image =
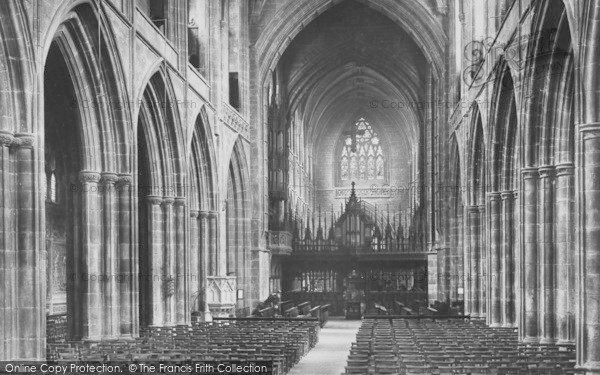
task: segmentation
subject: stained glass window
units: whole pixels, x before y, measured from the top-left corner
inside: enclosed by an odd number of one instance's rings
[[[340,165],[340,176],[342,181],[369,180],[380,180],[384,179],[384,158],[382,148],[377,134],[372,128],[370,124],[362,117],[350,131],[344,133],[344,145],[341,152]]]

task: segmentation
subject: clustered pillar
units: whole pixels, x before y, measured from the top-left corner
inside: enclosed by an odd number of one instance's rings
[[[556,315],[557,343],[562,344],[571,344],[575,342],[575,320],[576,292],[575,287],[576,281],[575,246],[573,213],[575,208],[574,199],[574,165],[570,163],[556,165],[556,241],[555,245],[557,270],[556,279]]]
[[[125,174],[120,174],[116,184],[117,189],[118,209],[118,253],[115,257],[118,261],[118,269],[119,279],[118,288],[119,294],[120,334],[126,337],[136,336],[139,332],[139,317],[138,300],[139,296],[138,292],[139,288],[138,271],[138,256],[137,247],[133,247],[133,226],[131,225],[133,208],[132,203],[132,176]]]
[[[0,327],[9,331],[3,335],[4,342],[0,342],[0,359],[39,359],[45,356],[44,296],[46,283],[44,247],[39,244],[42,239],[40,235],[41,229],[36,219],[40,212],[36,204],[38,191],[35,175],[36,167],[35,136],[31,134],[0,131],[0,207],[2,224],[0,230]]]
[[[132,207],[131,176],[107,172],[83,171],[79,173],[80,189],[72,189],[73,193],[79,191],[81,196],[81,210],[75,211],[81,214],[81,224],[77,228],[75,247],[72,251],[74,259],[70,264],[70,297],[74,302],[69,304],[73,319],[71,325],[72,335],[86,339],[103,339],[137,335],[139,331],[137,307],[137,252],[133,250],[131,216]],[[82,253],[78,254],[77,243],[81,243]]]
[[[540,343],[554,343],[554,290],[555,286],[554,275],[555,264],[554,259],[554,199],[553,195],[554,173],[554,167],[550,166],[543,166],[538,169],[539,177],[538,204],[538,261],[540,273],[539,281],[541,284],[539,287],[539,295],[540,321],[539,331]]]
[[[515,300],[516,296],[515,291],[515,248],[516,242],[514,237],[515,227],[514,217],[515,213],[514,208],[515,192],[511,191],[505,191],[501,193],[502,205],[502,235],[500,261],[502,270],[500,279],[501,314],[503,327],[514,327],[516,323],[515,309],[516,307]]]
[[[578,348],[577,352],[579,364],[594,373],[600,373],[600,123],[592,123],[579,126],[582,148],[581,180],[583,193],[580,198],[581,218],[581,246],[579,250],[579,268],[580,272],[578,276],[579,295]]]
[[[522,290],[523,317],[522,328],[522,339],[526,342],[537,342],[538,324],[538,284],[537,247],[538,233],[537,226],[538,172],[537,168],[527,168],[522,171],[523,179],[523,247],[522,267],[523,269]]]
[[[488,194],[489,205],[490,209],[489,217],[490,223],[490,244],[489,248],[490,262],[490,273],[489,277],[490,283],[490,313],[488,317],[488,323],[493,327],[498,327],[502,325],[502,288],[501,284],[503,279],[503,272],[501,258],[502,221],[501,200],[501,195],[497,192]]]
[[[468,290],[465,298],[469,300],[465,308],[465,312],[473,317],[481,317],[481,302],[480,298],[481,278],[480,264],[481,258],[481,212],[479,206],[469,206],[468,211],[469,247],[468,252],[469,258],[465,269],[466,279],[468,279]]]

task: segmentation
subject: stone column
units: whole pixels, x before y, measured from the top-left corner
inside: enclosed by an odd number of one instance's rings
[[[164,303],[164,280],[165,276],[164,265],[164,240],[163,233],[164,229],[163,220],[164,216],[161,209],[162,197],[156,196],[147,196],[148,208],[148,248],[151,255],[150,277],[151,293],[151,317],[149,321],[151,326],[162,326],[164,323],[165,310]]]
[[[479,295],[479,317],[487,317],[487,302],[486,304],[488,282],[487,278],[488,274],[487,252],[486,243],[486,229],[485,225],[486,211],[485,205],[479,205],[478,245],[479,251],[478,257],[479,265],[479,283],[478,287]]]
[[[579,273],[578,277],[579,291],[579,301],[577,347],[578,364],[590,374],[600,374],[600,123],[579,125],[581,148],[581,187],[582,191],[580,196],[581,244],[579,255]]]
[[[555,261],[556,265],[556,294],[555,298],[556,306],[556,338],[559,344],[572,344],[575,340],[575,307],[577,302],[575,289],[576,277],[574,244],[573,213],[575,208],[574,201],[574,165],[570,163],[556,165],[555,233],[556,239],[555,247],[556,253]]]
[[[468,293],[469,303],[469,314],[473,317],[479,317],[481,306],[479,298],[480,298],[480,256],[480,213],[479,206],[470,206],[468,209],[469,248],[469,289]]]
[[[162,206],[163,210],[164,240],[164,258],[165,278],[163,286],[164,290],[164,300],[163,300],[165,312],[164,324],[168,326],[174,325],[175,319],[175,301],[174,301],[176,277],[175,252],[174,220],[173,211],[174,197],[163,197]]]
[[[209,211],[207,219],[208,221],[209,255],[210,254],[209,274],[215,276],[220,274],[219,261],[219,255],[217,243],[218,243],[217,223],[218,217],[218,213],[214,211]]]
[[[502,223],[501,196],[499,192],[488,193],[490,211],[489,216],[490,245],[489,243],[490,267],[490,273],[489,277],[490,285],[490,296],[488,297],[490,305],[490,315],[488,318],[488,324],[492,327],[498,327],[502,326],[502,289],[503,271],[501,258],[502,244]]]
[[[515,283],[515,273],[514,230],[514,191],[505,191],[501,193],[502,203],[502,246],[500,259],[502,272],[500,280],[501,292],[502,318],[503,327],[514,327],[516,323],[515,300],[516,296]]]
[[[471,300],[472,277],[471,262],[471,243],[470,238],[472,231],[471,225],[472,221],[471,216],[471,208],[464,206],[465,218],[463,224],[464,235],[463,244],[463,266],[464,276],[463,274],[464,293],[463,297],[464,303],[464,311],[465,315],[470,315],[472,311]]]
[[[103,273],[102,232],[101,227],[102,219],[100,201],[98,192],[100,177],[100,173],[84,171],[79,173],[82,186],[82,205],[81,209],[82,221],[82,247],[84,268],[83,273],[83,287],[82,322],[82,339],[99,340],[103,335],[104,313],[102,296],[103,292],[101,285],[102,271]]]
[[[189,288],[187,279],[189,258],[188,260],[186,256],[186,242],[185,232],[186,227],[185,212],[185,205],[186,201],[185,197],[177,197],[174,204],[175,226],[175,258],[176,268],[175,273],[176,275],[175,280],[176,284],[175,297],[176,301],[175,306],[176,310],[175,321],[176,325],[184,325],[189,323],[189,298],[186,292]]]
[[[200,295],[199,299],[203,300],[203,305],[199,305],[199,309],[203,310],[205,320],[210,316],[210,312],[206,303],[206,278],[210,273],[210,260],[209,253],[210,245],[209,240],[208,211],[200,211],[199,215],[200,231],[199,238],[200,236],[200,251],[201,273],[201,282],[199,290]]]
[[[18,333],[13,341],[12,359],[39,359],[45,357],[45,341],[43,337],[45,332],[45,301],[46,273],[41,252],[43,245],[38,244],[40,240],[37,229],[36,213],[45,212],[36,207],[35,155],[34,144],[35,138],[33,134],[18,133],[14,135],[13,145],[15,149],[13,170],[16,175],[16,186],[11,188],[15,191],[17,206],[13,213],[16,217],[17,236],[14,240],[17,247],[15,257],[8,262],[16,261],[16,281],[12,288],[18,292],[12,295],[13,316],[11,324],[16,324]]]
[[[200,292],[200,255],[201,257],[200,248],[200,228],[199,211],[195,210],[190,210],[190,257],[189,264],[190,262],[189,291],[189,295],[191,303],[191,311],[198,311],[199,309],[198,303],[200,299],[199,290]]]
[[[438,297],[438,293],[439,271],[440,270],[438,258],[439,254],[437,250],[432,251],[427,253],[427,263],[428,271],[427,269],[428,281],[428,305],[433,304]],[[257,264],[257,268],[261,265]]]
[[[546,344],[555,343],[555,307],[554,303],[555,287],[554,238],[554,166],[544,166],[539,168],[538,172],[540,177],[538,192],[538,259],[541,285],[539,298],[540,304],[540,342]]]
[[[450,248],[439,249],[444,252],[444,257],[442,279],[442,296],[440,296],[444,302],[449,301],[450,297],[450,278],[452,274],[452,267],[453,259]]]
[[[537,220],[538,178],[539,176],[537,168],[526,168],[522,169],[523,183],[523,253],[523,264],[522,307],[524,310],[524,320],[521,328],[522,332],[521,336],[525,342],[538,342],[538,313],[539,309],[538,302],[539,288],[537,256],[537,243],[538,237]]]
[[[139,285],[138,280],[138,254],[133,248],[133,238],[131,221],[133,208],[132,205],[132,192],[131,187],[133,179],[130,175],[120,175],[117,182],[118,218],[118,274],[120,281],[118,286],[120,323],[119,332],[121,336],[135,336],[139,333],[138,296]]]
[[[453,279],[456,285],[452,289],[456,291],[455,301],[464,301],[465,285],[465,278],[464,259],[465,255],[463,251],[464,247],[464,223],[463,216],[465,212],[461,204],[459,207],[460,212],[457,213],[456,220],[456,248],[454,252],[455,258],[455,268],[456,272],[451,280],[452,281]]]
[[[116,174],[110,173],[102,173],[101,180],[100,196],[102,196],[102,232],[103,236],[102,257],[102,275],[104,279],[101,283],[103,299],[103,337],[118,337],[120,329],[120,324],[119,320],[120,314],[118,283],[118,267],[117,250],[118,210],[115,184],[118,178]]]
[[[11,160],[10,147],[14,140],[13,134],[0,130],[0,216],[0,270],[0,326],[2,330],[0,334],[0,360],[9,360],[17,357],[13,353],[14,341],[17,337],[16,330],[16,292],[17,282],[16,253],[14,247],[14,210],[12,206],[14,186],[11,170]]]
[[[443,248],[439,248],[436,250],[437,254],[437,271],[436,269],[437,277],[437,289],[436,293],[435,298],[429,298],[432,300],[444,301],[447,299],[445,298],[447,291],[446,285],[445,283],[446,279],[445,279],[447,271],[446,267],[447,257],[447,250]]]

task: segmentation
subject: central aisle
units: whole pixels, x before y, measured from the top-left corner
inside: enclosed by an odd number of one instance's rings
[[[330,374],[339,375],[344,372],[351,344],[355,341],[357,332],[361,324],[361,320],[346,320],[342,318],[332,318],[319,333],[319,340],[316,346],[291,369],[289,375],[328,375]]]

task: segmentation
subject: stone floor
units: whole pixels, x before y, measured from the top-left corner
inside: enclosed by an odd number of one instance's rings
[[[344,372],[350,348],[352,342],[356,340],[356,335],[361,324],[361,320],[346,320],[342,318],[332,318],[319,333],[319,340],[316,346],[292,368],[288,375],[327,375],[332,374],[339,375]]]

